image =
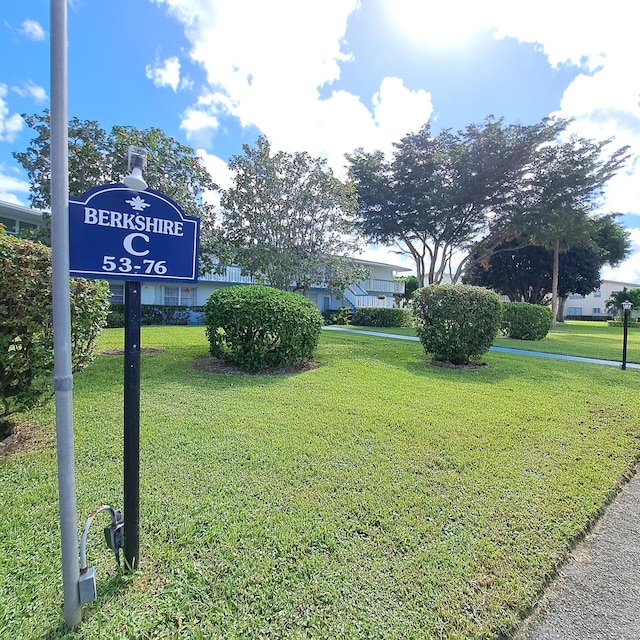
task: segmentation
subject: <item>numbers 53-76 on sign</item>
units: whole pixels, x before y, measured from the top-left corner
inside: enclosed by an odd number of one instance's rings
[[[74,276],[109,279],[178,281],[197,282],[198,269],[199,219],[185,215],[179,206],[166,196],[150,189],[140,192],[133,191],[123,185],[106,185],[92,189],[78,198],[69,200],[69,222],[70,274]]]

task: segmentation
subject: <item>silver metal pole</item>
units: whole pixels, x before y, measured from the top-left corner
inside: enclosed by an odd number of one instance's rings
[[[78,587],[79,571],[72,400],[71,327],[70,312],[68,206],[68,117],[67,94],[67,28],[66,0],[50,0],[51,40],[51,146],[51,211],[52,278],[54,347],[54,388],[55,396],[59,502],[62,556],[64,611],[64,622],[72,628],[82,620]]]

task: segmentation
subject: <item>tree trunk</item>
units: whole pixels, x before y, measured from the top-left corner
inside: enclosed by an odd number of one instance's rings
[[[568,298],[568,296],[564,296],[558,300],[557,317],[557,322],[564,322],[564,310],[566,302]]]
[[[556,324],[558,308],[558,290],[559,268],[559,239],[556,239],[553,249],[553,263],[552,286],[552,314],[551,331],[556,331]]]

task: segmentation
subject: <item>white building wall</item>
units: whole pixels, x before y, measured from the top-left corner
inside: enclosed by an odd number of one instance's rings
[[[567,320],[577,316],[589,316],[597,318],[603,318],[607,317],[606,302],[614,292],[621,291],[625,286],[628,290],[640,287],[640,284],[607,280],[603,280],[599,289],[586,296],[575,294],[571,294],[566,301],[564,309],[564,315]]]

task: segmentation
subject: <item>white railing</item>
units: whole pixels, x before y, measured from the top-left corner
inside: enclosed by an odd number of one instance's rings
[[[393,307],[392,295],[395,293],[400,294],[404,293],[404,283],[400,282],[376,279],[360,281],[354,286],[355,292],[345,291],[344,297],[357,307]],[[233,284],[256,284],[256,280],[251,275],[242,275],[240,266],[229,266],[221,273],[208,273],[200,277],[199,281]],[[386,299],[380,299],[374,295],[363,295],[372,291],[386,294]],[[314,288],[326,288],[326,285],[314,285]]]
[[[348,301],[353,307],[358,308],[372,307],[381,308],[392,308],[394,305],[392,296],[386,296],[383,298],[377,296],[365,295],[356,295],[348,289],[343,292],[344,299]]]
[[[241,268],[237,266],[229,266],[221,273],[207,273],[199,278],[200,281],[240,284],[254,284],[256,283],[252,276],[248,275],[241,275]]]
[[[403,282],[374,279],[361,281],[359,284],[364,290],[395,294],[403,294],[405,290],[405,283]]]

